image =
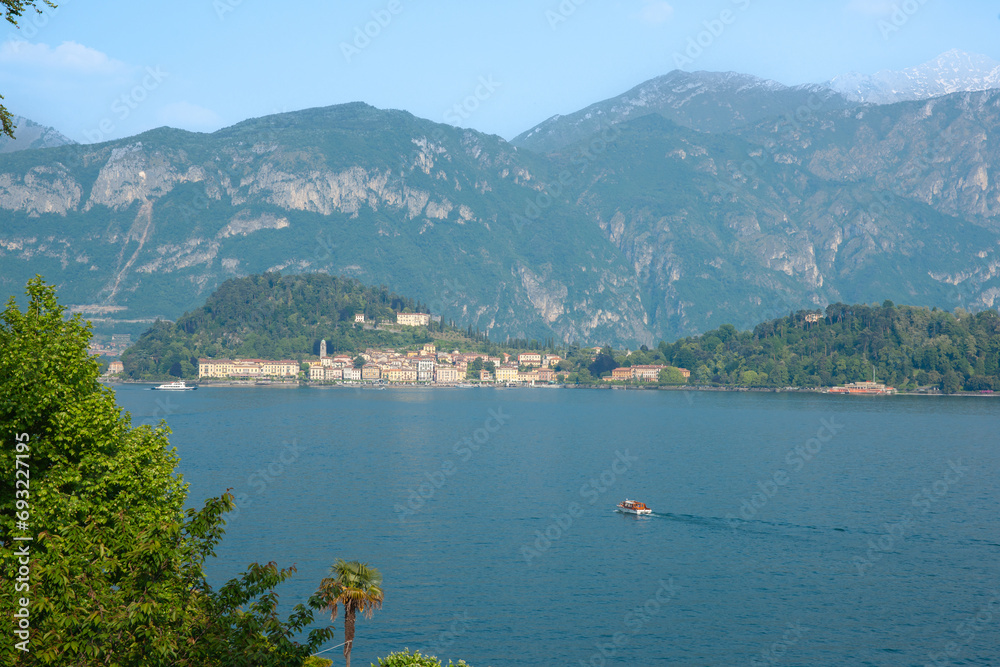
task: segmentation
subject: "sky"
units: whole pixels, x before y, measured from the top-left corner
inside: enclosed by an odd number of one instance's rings
[[[252,117],[361,100],[380,108],[403,109],[429,120],[472,128],[510,139],[553,115],[570,113],[675,69],[743,72],[791,85],[824,82],[841,73],[910,68],[953,48],[1000,59],[1000,0],[506,0],[499,2],[444,0],[387,0],[268,2],[261,0],[174,0],[168,3],[127,0],[61,0],[57,9],[22,17],[19,28],[0,23],[0,93],[10,111],[56,129],[82,144],[121,138],[163,125],[207,133]]]

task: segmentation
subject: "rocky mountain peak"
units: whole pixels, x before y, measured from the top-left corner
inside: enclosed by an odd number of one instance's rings
[[[864,103],[887,104],[903,101],[921,100],[959,92],[971,92],[1000,88],[1000,62],[982,54],[970,54],[956,49],[952,49],[923,64],[899,71],[883,70],[870,75],[853,72],[836,77],[825,85],[851,100]]]
[[[36,123],[22,116],[12,116],[17,129],[15,131],[15,140],[5,136],[0,136],[0,153],[9,153],[23,150],[54,147],[76,143],[53,128]]]

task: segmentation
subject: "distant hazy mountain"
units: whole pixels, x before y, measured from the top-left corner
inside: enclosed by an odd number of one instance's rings
[[[53,128],[41,125],[21,116],[13,116],[14,123],[18,127],[15,131],[15,139],[11,139],[4,135],[0,135],[0,153],[7,153],[30,149],[54,147],[76,143]]]
[[[800,109],[832,109],[853,106],[847,99],[823,86],[812,85],[788,87],[776,82],[738,73],[690,72],[675,70],[666,75],[652,79],[616,97],[594,104],[572,114],[554,116],[513,139],[514,145],[542,153],[554,152],[612,125],[654,113],[685,127],[704,132],[725,132],[747,125],[764,118],[793,114]]]
[[[877,104],[888,104],[902,101],[926,99],[959,92],[969,92],[1000,88],[1000,62],[983,55],[970,54],[957,50],[951,50],[924,64],[899,71],[884,70],[871,75],[854,72],[836,77],[825,85],[853,101]]]

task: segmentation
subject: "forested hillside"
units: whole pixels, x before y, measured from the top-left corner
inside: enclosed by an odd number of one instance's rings
[[[1000,389],[1000,316],[995,309],[974,313],[895,305],[887,300],[881,306],[832,304],[823,311],[798,311],[742,332],[729,323],[703,334],[632,351],[607,348],[596,359],[588,340],[560,346],[554,340],[490,342],[481,332],[432,322],[429,328],[405,327],[373,328],[372,322],[393,323],[397,312],[423,310],[426,306],[381,287],[368,287],[355,280],[319,274],[285,276],[271,273],[226,281],[202,307],[181,317],[175,324],[157,322],[122,358],[127,376],[133,379],[196,378],[198,357],[229,358],[302,359],[318,355],[320,339],[327,339],[329,352],[359,352],[371,347],[411,349],[436,337],[447,336],[455,347],[490,352],[547,349],[565,356],[557,369],[568,383],[602,382],[618,366],[661,364],[691,370],[689,385],[774,388],[821,388],[875,378],[901,390],[978,391]],[[354,323],[355,313],[364,313],[367,327]]]
[[[882,306],[833,304],[817,322],[807,321],[807,310],[757,325],[753,331],[739,332],[729,325],[660,348],[668,363],[692,370],[692,383],[758,387],[824,387],[871,379],[873,367],[878,380],[901,389],[936,388],[949,393],[963,389],[974,391],[1000,389],[1000,316],[995,309],[973,314],[958,310],[953,314],[941,310],[894,305],[887,300]]]
[[[198,357],[240,357],[278,359],[299,359],[318,354],[320,340],[326,338],[330,352],[363,350],[367,346],[404,346],[431,341],[426,329],[407,327],[398,332],[367,329],[354,323],[355,314],[364,312],[367,322],[395,322],[395,312],[414,312],[424,307],[420,303],[392,293],[386,287],[368,287],[355,280],[320,274],[283,276],[278,272],[227,280],[210,296],[204,306],[184,315],[175,323],[158,322],[122,355],[126,375],[133,379],[173,377],[196,378]],[[431,328],[447,329],[432,322]]]

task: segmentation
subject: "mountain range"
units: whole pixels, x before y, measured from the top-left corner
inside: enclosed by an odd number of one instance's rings
[[[0,135],[0,153],[7,153],[24,150],[53,147],[72,144],[76,143],[53,128],[41,125],[21,116],[13,116],[12,119],[16,127],[14,140],[4,135]]]
[[[512,337],[633,345],[705,331],[727,321],[742,327],[801,308],[889,299],[916,305],[978,309],[994,306],[1000,294],[1000,152],[995,131],[1000,121],[1000,91],[966,90],[929,98],[951,62],[970,66],[941,85],[973,87],[989,84],[988,62],[953,53],[911,71],[908,100],[874,103],[876,86],[816,85],[789,87],[743,74],[676,71],[572,114],[551,118],[511,141],[357,103],[252,119],[207,135],[165,128],[97,145],[67,145],[0,154],[0,291],[14,295],[35,272],[59,284],[63,300],[120,320],[178,316],[197,307],[225,279],[264,271],[319,272],[348,276],[418,298],[445,318],[489,332],[492,339]]]
[[[886,104],[902,101],[919,100],[960,92],[971,92],[1000,88],[1000,62],[983,55],[969,54],[956,50],[951,50],[932,60],[919,66],[898,71],[884,70],[871,75],[864,75],[855,72],[836,77],[825,85],[850,100],[863,103]]]

